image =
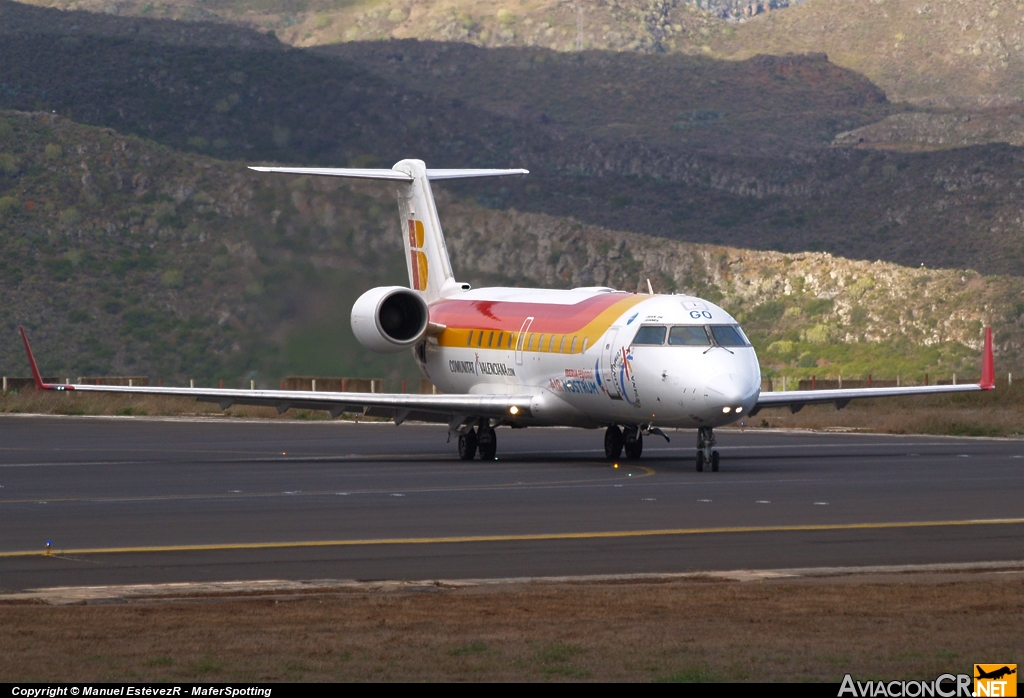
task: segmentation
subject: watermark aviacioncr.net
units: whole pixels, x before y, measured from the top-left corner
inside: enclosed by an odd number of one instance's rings
[[[1015,698],[1017,694],[1017,664],[974,664],[974,676],[967,674],[943,674],[930,681],[910,680],[875,681],[857,681],[849,674],[845,674],[837,698],[848,696],[854,698],[956,698]]]

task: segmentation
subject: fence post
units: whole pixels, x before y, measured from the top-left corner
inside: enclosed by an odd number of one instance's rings
[[[842,389],[842,378],[841,374],[839,374],[838,379],[838,388],[841,389]]]
[[[224,388],[224,382],[222,378],[219,382],[219,386],[221,390],[222,389]]]
[[[925,386],[928,386],[929,384],[929,377],[928,373],[925,373],[924,380]]]
[[[869,374],[868,379],[868,386],[869,388],[872,387],[872,376],[873,375]]]
[[[194,389],[194,379],[190,379],[189,384],[190,382],[190,389]]]
[[[316,379],[314,378],[315,379],[311,379],[311,390],[312,392],[316,392]]]
[[[952,382],[952,384],[955,385],[957,384],[957,377],[955,372],[953,375]]]
[[[255,390],[255,382],[256,381],[252,380],[250,382],[250,390]]]
[[[812,374],[812,382],[811,389],[814,390],[816,389],[816,375]]]
[[[7,392],[7,377],[3,375],[2,382],[2,392],[5,393]]]

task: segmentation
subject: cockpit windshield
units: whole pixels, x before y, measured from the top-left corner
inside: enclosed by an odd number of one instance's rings
[[[662,325],[644,325],[639,328],[632,342],[632,346],[664,346],[667,342],[667,346],[700,346],[707,347],[713,345],[723,347],[736,347],[749,346],[749,342],[738,325],[688,325],[667,327]]]
[[[712,325],[710,328],[717,345],[725,347],[746,346],[749,344],[737,326],[729,325]]]
[[[671,328],[669,335],[668,344],[671,346],[706,346],[710,344],[710,340],[706,329],[702,326],[676,326]]]
[[[632,342],[633,345],[663,345],[665,341],[665,336],[667,328],[664,326],[642,326],[638,331]]]

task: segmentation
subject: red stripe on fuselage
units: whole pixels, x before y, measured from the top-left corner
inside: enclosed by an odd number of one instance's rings
[[[618,302],[633,298],[633,294],[617,293],[601,293],[571,305],[498,301],[448,299],[430,306],[430,321],[455,329],[503,330],[513,329],[518,330],[527,317],[535,318],[529,330],[535,332],[567,334],[579,331],[603,312]]]

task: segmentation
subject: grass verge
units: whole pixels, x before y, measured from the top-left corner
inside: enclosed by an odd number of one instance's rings
[[[145,600],[90,606],[0,605],[0,674],[8,681],[339,681],[343,680],[634,681],[681,682],[738,681],[840,681],[847,671],[857,677],[933,679],[942,672],[967,673],[974,662],[1021,657],[1024,641],[1012,619],[1024,612],[1024,578],[1019,574],[956,574],[733,582],[695,579],[663,582],[523,584],[493,587],[435,588],[385,592],[341,591],[310,595],[190,600]]]

